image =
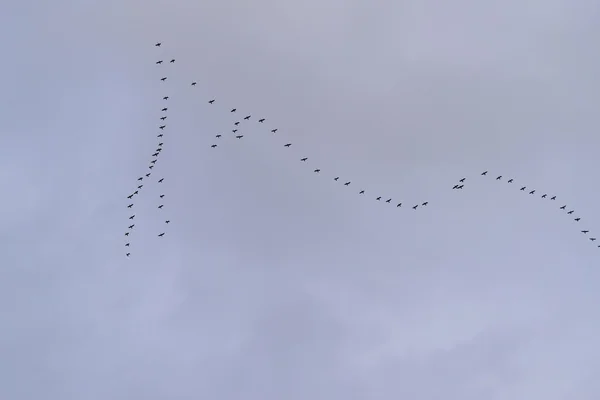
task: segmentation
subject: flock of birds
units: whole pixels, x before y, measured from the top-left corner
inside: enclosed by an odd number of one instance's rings
[[[240,132],[240,123],[251,120],[252,115],[248,114],[236,121],[233,125],[231,131],[236,139],[243,139],[245,135]],[[395,204],[397,208],[402,208],[404,202],[381,196],[374,196],[375,201],[382,201],[389,204]],[[463,177],[451,188],[454,190],[463,190],[467,178]],[[571,217],[575,212],[574,208],[569,210],[566,204],[557,208]],[[430,201],[421,201],[409,207],[416,211],[420,206],[424,207],[428,205]],[[342,178],[336,175],[332,180],[342,183],[347,187],[351,185],[353,181],[347,180],[339,180]],[[519,190],[532,195],[536,194],[536,189],[528,190],[527,186],[521,186]],[[552,201],[556,201],[558,196],[554,195],[549,197],[548,193],[544,193],[539,197]],[[153,156],[157,158],[162,150],[162,141]],[[267,118],[256,118],[257,123],[264,124]],[[131,198],[136,195],[143,185],[140,185],[136,191],[127,198]],[[357,193],[360,195],[366,195],[366,190],[361,188]],[[576,216],[572,219],[576,222],[582,222],[581,217]],[[598,238],[589,235],[588,239],[593,243]],[[314,168],[313,173],[319,174],[322,172],[320,168]],[[302,157],[299,161],[305,163],[308,161],[309,157]],[[587,235],[591,232],[587,229],[583,229],[580,233]],[[207,101],[211,105],[215,104],[216,99],[213,98]],[[278,128],[274,128],[269,130],[273,134],[278,133]],[[215,135],[216,142],[224,136],[221,134]],[[505,181],[509,184],[514,184],[514,179],[511,178]],[[496,181],[502,181],[504,176],[500,175],[496,177]],[[230,108],[230,113],[237,113],[237,108]],[[288,148],[292,146],[292,143],[285,143],[283,147]],[[484,177],[488,176],[488,171],[484,171],[480,175]],[[219,144],[213,143],[210,148],[216,149]],[[149,168],[152,169],[156,159],[153,159]],[[164,60],[158,60],[156,64],[161,65]],[[164,130],[167,125],[161,125],[159,129]],[[197,82],[193,81],[190,86],[196,86]],[[168,77],[162,77],[161,81],[166,81]],[[161,112],[166,112],[168,108],[164,107]],[[162,138],[164,134],[160,133],[157,137]],[[162,43],[156,43],[155,46],[160,47]],[[169,96],[165,96],[162,100],[168,100]],[[175,59],[171,59],[169,63],[174,63]],[[160,118],[164,121],[167,115]],[[129,219],[133,219],[136,215],[132,215]],[[142,181],[144,177],[141,177],[137,180]],[[128,229],[133,229],[133,223]],[[131,204],[127,207],[131,208],[134,204]],[[163,236],[164,232],[158,235]],[[161,200],[165,195],[161,195]],[[129,232],[125,233],[128,237]],[[150,173],[145,176],[149,177]],[[159,208],[163,207],[162,203]],[[162,178],[158,182],[162,182]],[[129,246],[128,242],[125,246]],[[600,248],[600,244],[596,247]],[[167,220],[166,223],[171,222]]]

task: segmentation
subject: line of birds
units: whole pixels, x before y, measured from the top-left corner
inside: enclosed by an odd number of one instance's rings
[[[241,139],[245,136],[239,133],[239,126],[242,121],[249,120],[253,117],[249,114],[239,121],[235,121],[232,131],[237,139]],[[452,190],[460,190],[464,188],[466,178],[462,178],[453,186]],[[423,201],[413,205],[411,208],[416,211],[419,206],[427,206],[430,201]],[[374,198],[377,201],[383,201],[388,204],[392,203],[393,198],[387,198],[385,201],[383,196],[378,196]],[[564,205],[558,208],[565,211],[567,215],[572,215],[576,210],[566,210],[568,205]],[[339,181],[344,182],[344,186],[349,186],[353,182],[349,181]],[[261,118],[256,120],[260,123],[264,123],[267,118]],[[401,202],[394,203],[398,209],[404,204]],[[528,191],[529,195],[535,195],[536,191],[535,189]],[[207,102],[211,105],[215,103],[216,99],[213,98]],[[539,196],[543,199],[548,198],[547,192]],[[501,181],[504,177],[500,175],[496,177],[496,181]],[[364,195],[366,190],[362,189],[357,193],[360,195]],[[579,222],[581,221],[581,217],[576,216],[573,221]],[[303,162],[308,162],[308,157],[304,157],[299,160]],[[555,201],[558,197],[554,195],[549,198],[549,200]],[[271,133],[275,134],[279,130],[277,128],[271,129]],[[321,173],[320,167],[313,170],[314,173]],[[585,229],[580,232],[586,235],[591,232]],[[237,113],[237,108],[231,108],[230,113]],[[483,171],[480,176],[488,176],[488,171]],[[340,180],[339,175],[332,178],[336,182]],[[293,143],[285,143],[284,147],[289,148]],[[589,240],[593,242],[598,239],[595,237],[589,237]],[[512,178],[507,180],[508,183],[512,184],[515,180]],[[520,187],[520,191],[526,191],[527,187],[525,186]],[[217,140],[222,137],[221,133],[216,135]],[[216,148],[218,144],[212,144],[211,147]],[[192,86],[196,86],[196,82],[192,82]],[[600,244],[596,247],[600,248]]]
[[[160,132],[157,137],[159,140],[157,147],[152,156],[153,157],[150,162],[148,167],[149,171],[144,175],[137,178],[137,182],[139,183],[144,181],[144,179],[148,180],[152,176],[152,171],[163,149],[164,141],[163,143],[164,130],[167,126],[164,122],[167,118],[166,112],[168,111],[168,107],[163,107],[161,110],[162,115],[159,119],[163,122],[163,125],[159,125]],[[135,223],[128,226],[128,231],[124,232],[127,239],[128,239],[124,246],[129,249],[131,244],[129,240],[130,232],[135,228]],[[139,184],[134,192],[127,196],[128,200],[132,201],[134,196],[139,195],[139,191],[144,187],[143,183]],[[159,197],[160,199],[158,209],[163,209],[164,205],[162,199],[166,196],[160,193]],[[136,203],[131,202],[126,208],[132,209]],[[156,182],[160,184],[164,182],[164,178],[160,178]],[[129,220],[133,220],[137,216],[133,213],[129,218]],[[163,237],[166,232],[161,232],[157,237]],[[155,63],[159,65],[163,63],[163,60],[160,60]],[[160,47],[162,43],[155,43],[155,47]],[[162,100],[168,100],[170,96],[164,96]],[[167,76],[160,79],[163,82],[167,80]],[[169,63],[174,63],[176,59],[171,59]],[[169,224],[171,220],[165,220],[165,224]],[[131,253],[127,251],[126,256],[130,257]]]

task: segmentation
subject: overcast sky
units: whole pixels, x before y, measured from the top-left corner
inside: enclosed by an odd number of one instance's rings
[[[595,0],[469,1],[212,0],[8,1],[0,17],[2,36],[0,162],[0,398],[9,400],[189,400],[193,399],[296,400],[482,400],[590,400],[600,398],[600,250],[579,230],[588,229],[600,238],[599,175],[600,6]],[[168,106],[163,152],[129,211],[127,198],[147,169],[158,141],[161,107]],[[129,215],[135,214],[129,258],[124,257]],[[252,120],[240,122],[241,141],[234,138],[233,123],[249,113]],[[462,176],[467,178],[463,190],[451,190]],[[566,203],[573,216],[558,209]]]

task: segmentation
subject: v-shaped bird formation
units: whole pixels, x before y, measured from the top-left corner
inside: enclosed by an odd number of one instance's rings
[[[127,208],[132,210],[129,219],[129,224],[128,229],[125,233],[126,241],[125,246],[127,250],[126,253],[127,258],[131,256],[130,247],[131,249],[131,243],[130,239],[136,225],[135,222],[136,215],[134,210],[135,204],[135,199],[140,193],[144,187],[151,183],[160,184],[164,182],[164,177],[153,175],[154,169],[159,158],[162,152],[165,141],[165,130],[168,124],[165,122],[168,118],[167,114],[168,108],[166,101],[170,98],[166,95],[161,97],[165,105],[160,109],[161,115],[158,119],[161,122],[158,124],[158,133],[156,136],[157,143],[156,148],[152,154],[146,172],[141,176],[137,178],[136,188],[131,194],[127,196],[128,202]],[[154,200],[157,210],[164,214],[164,201],[165,195],[160,191],[160,195]],[[167,233],[161,230],[156,237],[162,237]],[[159,59],[154,63],[159,66],[163,64],[163,60]],[[166,82],[168,77],[164,75],[159,81]],[[170,219],[164,219],[165,225],[170,223]],[[160,48],[162,43],[155,43],[155,47]],[[175,63],[175,59],[170,59],[169,64]]]

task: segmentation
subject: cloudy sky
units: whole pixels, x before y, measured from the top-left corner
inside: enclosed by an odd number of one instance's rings
[[[594,0],[458,1],[223,0],[7,1],[0,17],[2,38],[0,183],[3,187],[0,220],[0,398],[19,400],[157,400],[220,399],[269,400],[600,399],[599,249],[579,231],[586,228],[600,236],[598,203],[600,67],[597,39],[600,35],[600,6]],[[164,150],[130,211],[126,207],[157,146],[161,110],[168,105]],[[130,214],[136,214],[129,259],[123,247]],[[233,123],[249,113],[253,118],[240,124],[241,141],[234,138]],[[451,189],[462,176],[467,178],[463,191]],[[564,203],[576,212],[570,217],[558,209]],[[536,191],[535,196],[519,191],[520,185]],[[558,196],[556,201],[539,198],[544,193]],[[426,201],[430,204],[413,211],[410,206]],[[156,59],[177,61],[156,66]]]

